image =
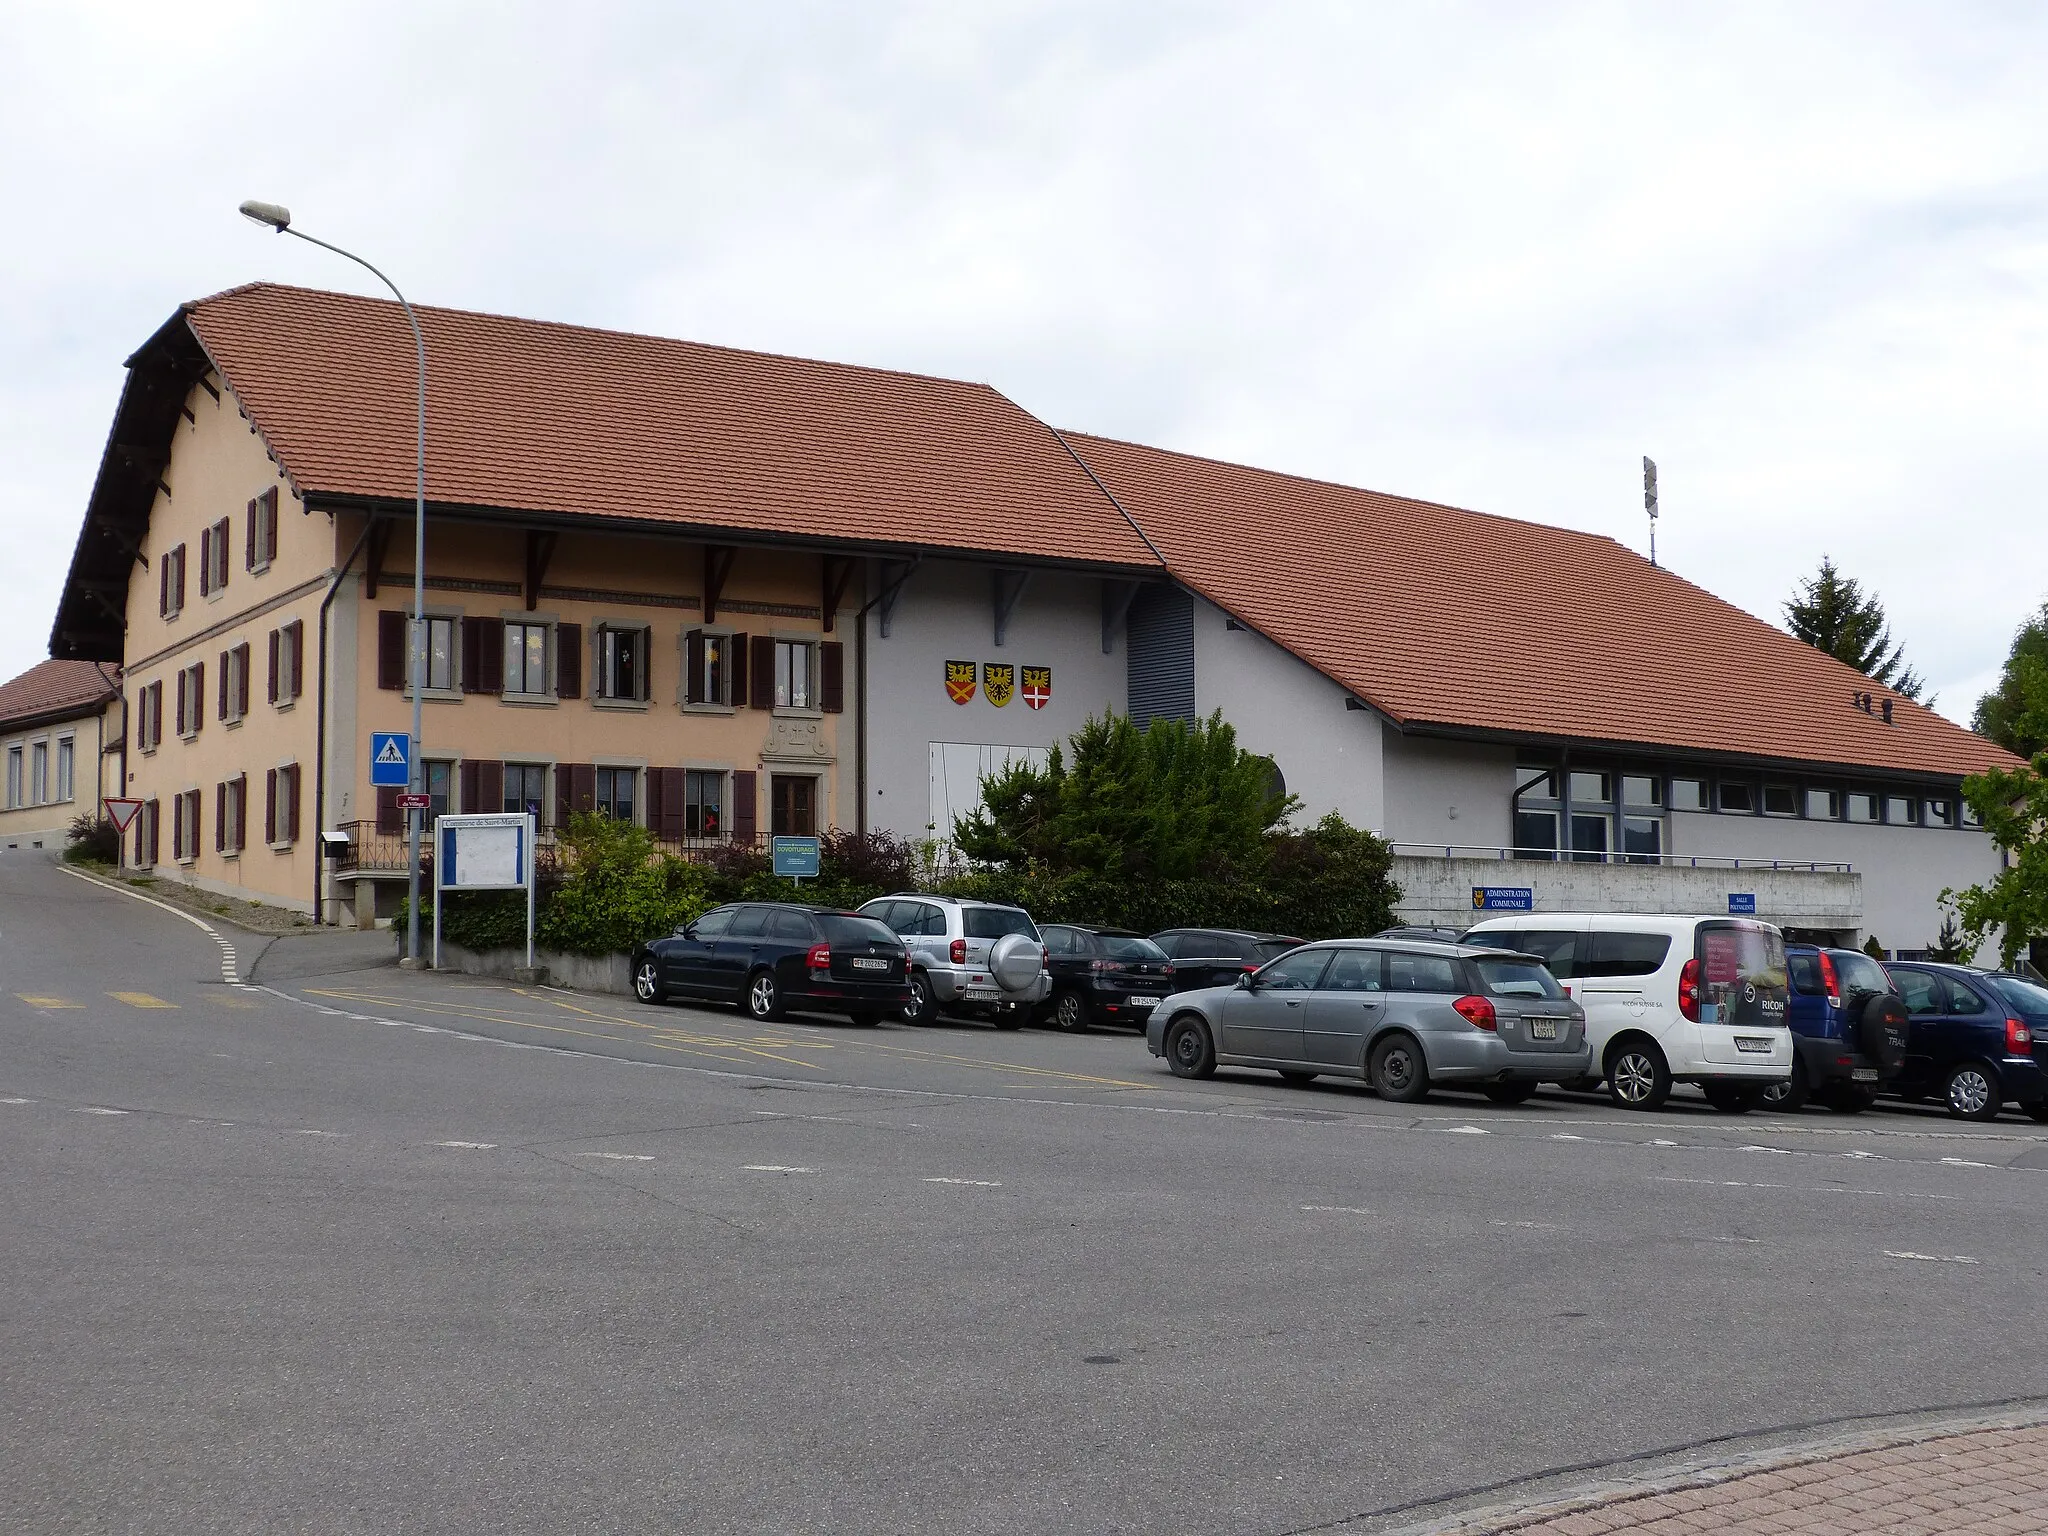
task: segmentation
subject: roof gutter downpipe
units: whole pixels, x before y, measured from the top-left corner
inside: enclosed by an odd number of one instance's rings
[[[329,584],[318,611],[315,783],[315,812],[313,820],[316,847],[315,868],[313,880],[313,913],[316,926],[323,924],[327,872],[325,802],[325,755],[327,731],[329,610],[339,590],[365,545],[375,522],[375,518],[366,518],[362,530],[344,562]]]

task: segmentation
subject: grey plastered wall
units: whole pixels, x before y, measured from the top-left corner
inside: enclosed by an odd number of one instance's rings
[[[1356,826],[1380,831],[1386,816],[1382,762],[1383,725],[1375,713],[1346,706],[1347,690],[1252,629],[1231,629],[1227,614],[1198,597],[1194,604],[1196,713],[1204,717],[1219,709],[1235,730],[1242,748],[1273,758],[1301,805],[1294,822],[1303,826],[1334,810]]]
[[[1992,878],[2000,868],[1999,852],[1986,835],[1974,830],[1875,825],[1708,813],[1673,813],[1669,821],[1673,854],[1848,863],[1862,876],[1863,936],[1875,936],[1887,950],[1925,948],[1937,938],[1941,922],[1940,893],[1945,888],[1960,889]]]
[[[1126,654],[1122,633],[1115,635],[1111,655],[1101,651],[1102,582],[1094,577],[1062,572],[1034,571],[1009,617],[1004,645],[994,645],[991,567],[977,562],[931,561],[919,567],[904,585],[892,615],[890,636],[883,639],[877,610],[864,615],[867,680],[867,825],[916,841],[929,835],[931,746],[936,742],[978,743],[997,746],[1050,747],[1076,732],[1089,715],[1127,710]],[[986,662],[1012,663],[1018,670],[1018,692],[1001,709],[990,704],[980,685],[979,667]],[[945,689],[945,664],[950,659],[976,663],[977,689],[969,705],[955,705]],[[1054,680],[1049,706],[1033,711],[1023,701],[1021,672],[1024,666],[1051,666]],[[870,592],[880,592],[882,584],[870,578]]]
[[[1384,834],[1395,842],[1483,848],[1504,847],[1512,841],[1510,805],[1514,784],[1515,751],[1512,747],[1404,736],[1390,727],[1385,733],[1387,823]]]

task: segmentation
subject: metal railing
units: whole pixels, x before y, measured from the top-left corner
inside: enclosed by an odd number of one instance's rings
[[[402,823],[397,829],[381,828],[374,819],[340,823],[335,830],[348,841],[335,865],[338,874],[405,874],[408,869],[408,842]],[[655,838],[658,848],[685,859],[708,862],[727,850],[746,849],[766,853],[771,834],[757,832],[749,834],[719,834],[707,837]],[[422,851],[422,870],[432,870],[432,835],[427,836]],[[553,829],[544,823],[540,828],[540,844],[544,851],[553,842]]]
[[[1634,854],[1612,851],[1597,854],[1537,848],[1519,848],[1494,846],[1396,842],[1389,845],[1394,853],[1422,857],[1491,859],[1501,861],[1632,865],[1733,870],[1760,870],[1805,873],[1854,874],[1854,865],[1844,862],[1797,860],[1740,856],[1670,854]]]

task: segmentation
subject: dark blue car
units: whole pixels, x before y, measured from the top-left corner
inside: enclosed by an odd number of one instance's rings
[[[2015,1104],[2036,1120],[2048,1122],[2048,990],[2013,974],[1931,962],[1893,962],[1886,967],[1907,1007],[1911,1027],[1904,1064],[1897,1078],[1885,1089],[1912,1101],[1940,1095],[1953,1115],[1965,1119],[1993,1120],[2005,1104]]]
[[[1883,1084],[1900,1072],[1908,1048],[1909,1020],[1907,1009],[1883,966],[1859,950],[1787,944],[1788,1018],[1795,1049],[1792,1077],[1766,1091],[1765,1106],[1786,1111],[1798,1110],[1809,1097],[1841,1112],[1854,1113],[1870,1106]]]

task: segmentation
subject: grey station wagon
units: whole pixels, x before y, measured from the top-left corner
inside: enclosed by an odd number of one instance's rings
[[[1230,986],[1174,995],[1156,1010],[1147,1028],[1147,1047],[1179,1076],[1207,1077],[1221,1064],[1269,1068],[1295,1083],[1323,1075],[1362,1077],[1385,1099],[1414,1103],[1436,1086],[1473,1086],[1498,1104],[1522,1103],[1540,1083],[1569,1081],[1591,1071],[1583,1012],[1535,957],[1447,943],[1339,940],[1299,948]]]

